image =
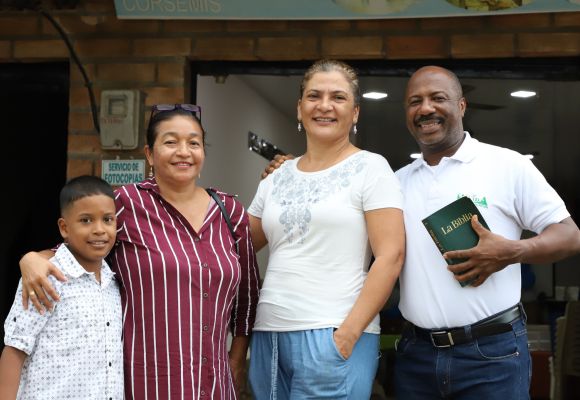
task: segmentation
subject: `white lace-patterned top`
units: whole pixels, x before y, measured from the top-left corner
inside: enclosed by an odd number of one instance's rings
[[[51,262],[65,273],[68,281],[64,283],[51,279],[61,298],[52,311],[41,315],[31,306],[29,310],[24,310],[21,303],[23,282],[19,283],[14,302],[5,323],[5,344],[25,352],[28,356],[23,367],[18,395],[18,400],[41,399],[100,399],[123,400],[123,366],[121,302],[118,285],[111,270],[104,261],[101,270],[101,285],[97,281],[93,273],[87,272],[76,260],[65,245],[61,245]]]
[[[254,331],[289,331],[338,327],[350,311],[358,296],[366,278],[371,257],[364,212],[382,208],[402,208],[403,202],[398,181],[385,158],[377,154],[365,151],[360,151],[327,169],[315,172],[303,172],[297,169],[298,158],[286,162],[277,170],[261,182],[248,213],[262,219],[263,229],[267,239],[270,253],[264,282],[260,294]],[[365,331],[371,333],[380,332],[378,315]]]

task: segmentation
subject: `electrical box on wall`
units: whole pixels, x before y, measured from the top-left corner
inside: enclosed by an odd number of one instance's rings
[[[139,130],[141,115],[140,92],[137,90],[103,90],[101,96],[100,123],[100,131],[101,147],[104,149],[124,149],[128,150],[137,148],[139,143]]]

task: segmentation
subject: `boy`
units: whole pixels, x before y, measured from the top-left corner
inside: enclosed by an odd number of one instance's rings
[[[61,218],[57,222],[65,244],[59,247],[52,261],[66,276],[67,282],[53,281],[61,299],[51,313],[40,314],[35,309],[24,310],[21,301],[22,282],[20,282],[13,305],[5,323],[5,346],[0,359],[0,399],[123,399],[122,344],[122,319],[119,289],[112,272],[104,260],[114,244],[116,236],[116,213],[112,188],[102,179],[92,176],[82,176],[70,180],[62,189],[60,195]]]

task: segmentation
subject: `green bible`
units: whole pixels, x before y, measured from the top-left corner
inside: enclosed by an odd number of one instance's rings
[[[468,249],[474,247],[478,244],[479,238],[477,234],[471,226],[471,218],[474,214],[478,216],[478,220],[487,230],[489,228],[483,217],[471,199],[467,197],[461,197],[422,220],[424,225],[442,255],[447,251]],[[448,264],[457,264],[466,261],[466,259],[455,258],[457,259],[445,259]],[[460,282],[461,286],[468,286],[472,281]]]

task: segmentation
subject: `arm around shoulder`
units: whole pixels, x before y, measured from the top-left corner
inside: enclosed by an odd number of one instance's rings
[[[55,289],[48,279],[48,275],[52,275],[62,282],[66,281],[66,276],[48,260],[55,254],[52,250],[44,250],[40,252],[30,252],[23,256],[19,263],[22,275],[23,293],[23,304],[24,308],[28,309],[28,300],[30,300],[38,311],[42,313],[46,310],[51,310],[53,305],[53,301],[59,301],[59,296]]]

